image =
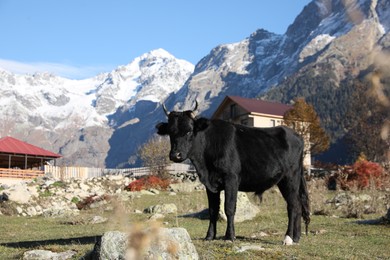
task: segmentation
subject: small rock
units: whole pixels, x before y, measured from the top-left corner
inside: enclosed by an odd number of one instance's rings
[[[54,260],[52,259],[61,260],[70,259],[77,253],[71,250],[59,253],[55,253],[47,250],[30,250],[32,251],[28,251],[23,254],[23,260]]]
[[[156,194],[146,190],[141,190],[140,193],[142,195],[156,195]]]
[[[88,222],[91,224],[98,224],[106,222],[108,219],[104,217],[99,216],[95,216]]]
[[[237,253],[241,253],[249,250],[260,251],[265,249],[261,246],[259,245],[242,245],[238,247],[235,247],[235,252]]]
[[[36,216],[38,214],[35,208],[36,207],[31,206],[27,208],[26,211],[27,215],[30,216]]]
[[[152,189],[154,188],[150,189],[149,190],[149,191],[157,195],[161,193],[156,189]]]
[[[149,217],[149,221],[150,220],[154,221],[153,220],[163,219],[165,216],[164,215],[160,213],[155,213],[157,214],[153,214],[153,215]]]
[[[16,210],[19,215],[23,213],[23,209],[21,207],[17,206],[16,209]]]
[[[144,208],[144,213],[149,213],[153,214],[155,213],[168,214],[177,213],[177,207],[176,205],[171,203],[172,204],[164,204],[152,206],[145,209]]]

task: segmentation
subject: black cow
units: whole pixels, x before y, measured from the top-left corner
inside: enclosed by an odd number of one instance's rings
[[[215,239],[217,221],[220,203],[220,192],[225,189],[225,211],[227,218],[227,227],[224,239],[235,240],[234,219],[238,191],[254,192],[260,197],[263,192],[277,184],[287,204],[288,216],[289,221],[284,244],[291,244],[299,241],[301,233],[301,216],[304,220],[306,225],[306,233],[310,221],[309,200],[303,170],[303,139],[292,130],[284,126],[268,128],[257,128],[234,124],[221,120],[213,120],[195,117],[194,112],[198,104],[196,103],[195,109],[181,112],[173,111],[169,113],[163,104],[164,110],[168,118],[168,123],[160,123],[156,125],[158,135],[169,135],[171,144],[170,159],[175,162],[181,162],[189,158],[195,167],[201,182],[205,185],[207,192],[210,219],[208,231],[205,240]]]

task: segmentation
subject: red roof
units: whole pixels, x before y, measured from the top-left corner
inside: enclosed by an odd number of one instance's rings
[[[248,112],[282,116],[286,113],[285,112],[293,108],[292,106],[280,103],[254,99],[245,98],[237,96],[228,96],[224,99],[230,99]]]
[[[8,136],[9,137],[6,137],[0,138],[0,153],[18,154],[29,155],[58,158],[63,156],[38,147]]]

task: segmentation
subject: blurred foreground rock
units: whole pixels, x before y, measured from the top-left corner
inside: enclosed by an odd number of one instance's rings
[[[145,229],[134,227],[130,234],[126,234],[118,231],[113,231],[107,232],[102,236],[101,241],[96,244],[94,250],[90,255],[96,258],[102,260],[117,259],[195,259],[193,260],[199,259],[198,254],[187,231],[183,228],[160,228],[152,227]]]

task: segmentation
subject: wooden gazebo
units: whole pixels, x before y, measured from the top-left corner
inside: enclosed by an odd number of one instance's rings
[[[7,136],[7,137],[0,138],[0,177],[15,178],[33,178],[44,174],[43,167],[46,162],[54,160],[61,157],[61,155],[57,154],[33,145],[27,143],[12,137]]]

